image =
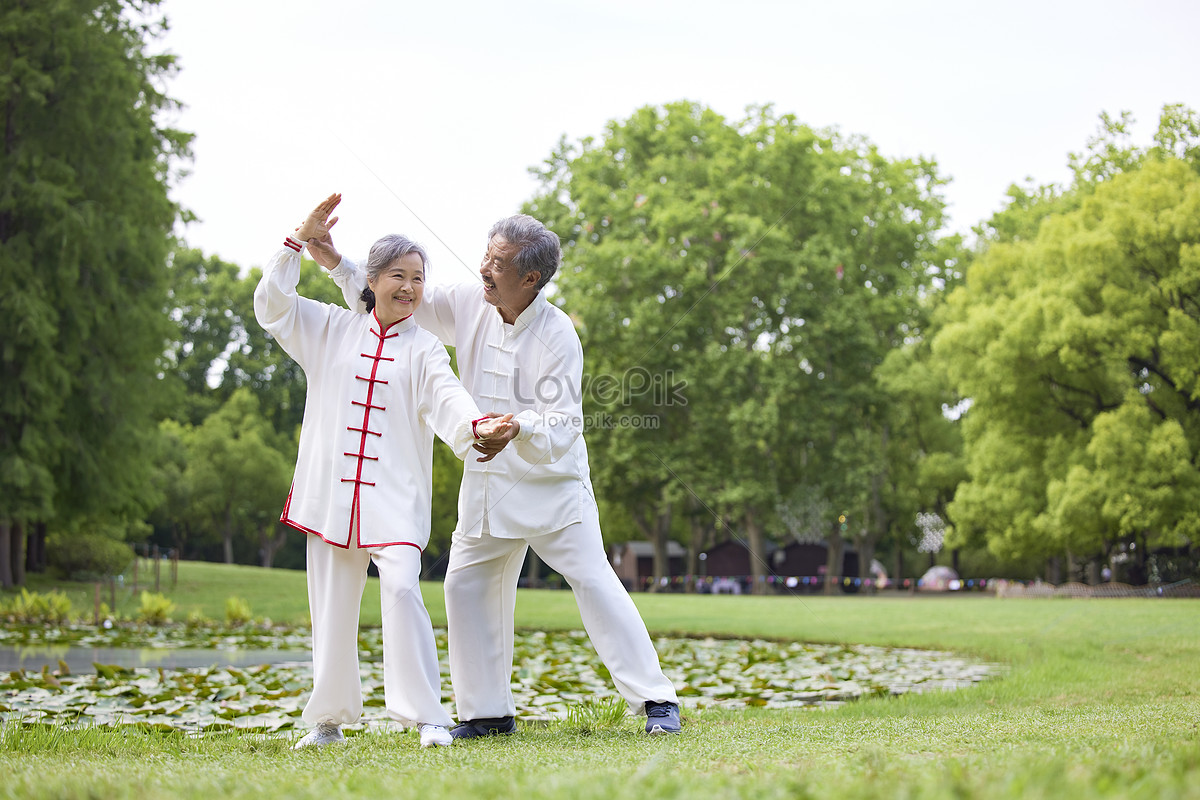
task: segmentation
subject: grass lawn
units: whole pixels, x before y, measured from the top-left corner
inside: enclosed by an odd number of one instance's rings
[[[1200,604],[1190,600],[1000,600],[982,596],[845,598],[647,595],[634,595],[651,632],[728,635],[948,649],[1008,665],[1005,677],[957,692],[864,701],[831,710],[689,712],[683,736],[650,739],[629,719],[620,724],[555,723],[507,738],[424,752],[410,733],[357,736],[345,746],[294,754],[286,741],[228,734],[197,738],[122,730],[49,731],[10,725],[0,730],[0,797],[250,797],[593,798],[774,797],[833,798],[1200,798]],[[229,594],[246,598],[255,614],[292,622],[306,618],[303,574],[202,564],[182,564],[176,589],[162,585],[184,615],[193,608],[220,619]],[[570,592],[524,591],[518,597],[518,626],[574,630],[581,625]],[[426,584],[423,592],[435,625],[445,621],[440,584]],[[364,603],[364,624],[378,624],[378,598],[371,585]]]

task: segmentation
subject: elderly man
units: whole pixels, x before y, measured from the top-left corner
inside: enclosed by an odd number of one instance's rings
[[[530,216],[516,215],[497,222],[491,229],[478,283],[426,287],[424,303],[413,313],[418,323],[455,349],[461,381],[483,412],[514,412],[511,449],[500,453],[496,444],[477,447],[485,456],[466,462],[445,584],[451,677],[460,723],[451,732],[456,740],[514,732],[515,703],[510,689],[516,588],[528,546],[571,585],[588,635],[632,712],[647,715],[647,733],[679,733],[680,719],[675,688],[663,673],[643,620],[605,556],[583,434],[582,387],[583,354],[578,335],[566,314],[549,302],[542,291],[560,266],[559,238]],[[359,299],[364,277],[353,262],[339,256],[328,234],[332,219],[319,240],[309,241],[310,252],[340,285],[351,308],[365,310]]]

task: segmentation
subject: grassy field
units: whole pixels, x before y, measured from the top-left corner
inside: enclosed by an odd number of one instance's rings
[[[107,729],[74,732],[6,726],[0,732],[0,797],[233,797],[610,798],[616,797],[877,798],[1200,798],[1200,604],[1187,600],[999,600],[985,596],[840,598],[634,595],[651,631],[948,649],[1008,665],[1005,677],[957,692],[865,701],[832,710],[690,712],[682,737],[650,739],[629,719],[620,724],[567,722],[527,729],[510,738],[424,752],[411,734],[357,736],[345,747],[293,754],[286,741],[225,734],[200,738]],[[246,599],[256,615],[294,621],[306,619],[303,574],[184,563],[176,589],[163,587],[184,615],[193,608],[219,619],[230,593]],[[523,627],[569,629],[581,626],[570,592],[520,592],[517,623]],[[435,624],[445,624],[440,585],[428,584],[423,592]],[[377,595],[368,588],[363,623],[378,622]]]

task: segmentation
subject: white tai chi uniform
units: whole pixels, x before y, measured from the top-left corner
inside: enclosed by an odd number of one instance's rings
[[[384,328],[373,313],[368,316],[296,295],[301,266],[300,245],[289,239],[265,270],[254,297],[256,319],[303,369],[307,379],[306,401],[293,485],[280,520],[309,535],[307,577],[313,632],[314,689],[302,716],[307,724],[357,722],[362,710],[357,638],[360,604],[370,558],[379,568],[382,599],[385,702],[389,715],[407,725],[426,722],[447,727],[452,721],[440,701],[440,678],[435,640],[419,588],[420,554],[429,539],[432,489],[432,446],[435,431],[463,459],[473,442],[471,421],[483,416],[451,370],[445,348],[411,316]]]
[[[484,298],[480,282],[443,287],[429,285],[415,315],[421,324],[455,350],[461,380],[483,412],[514,413],[521,431],[508,448],[487,463],[466,459],[445,585],[451,674],[459,720],[512,716],[515,712],[511,681],[516,588],[527,546],[572,586],[589,637],[633,713],[644,713],[644,702],[678,702],[674,687],[662,672],[657,653],[634,603],[610,566],[604,550],[583,435],[582,386],[583,355],[579,338],[569,317],[540,293],[510,326]],[[357,296],[366,280],[351,260],[345,259],[331,272],[351,308],[364,309]]]

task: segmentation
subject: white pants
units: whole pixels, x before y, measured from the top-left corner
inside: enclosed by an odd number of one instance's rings
[[[370,549],[343,549],[327,544],[316,535],[307,536],[307,581],[312,625],[314,689],[302,715],[305,722],[311,725],[321,722],[354,723],[360,718],[363,706],[358,654],[359,613],[369,560],[374,559],[380,575],[385,703],[389,716],[407,726],[423,723],[451,725],[451,718],[440,702],[440,674],[434,632],[420,592],[420,551],[413,546],[399,545]]]
[[[511,687],[516,590],[527,547],[531,547],[544,562],[565,578],[573,590],[586,631],[632,713],[644,713],[644,702],[678,702],[674,688],[659,666],[658,656],[638,610],[608,562],[602,540],[597,512],[593,509],[582,522],[555,533],[523,539],[503,539],[485,533],[478,539],[457,534],[452,543],[445,583],[450,669],[459,721],[516,715]]]

